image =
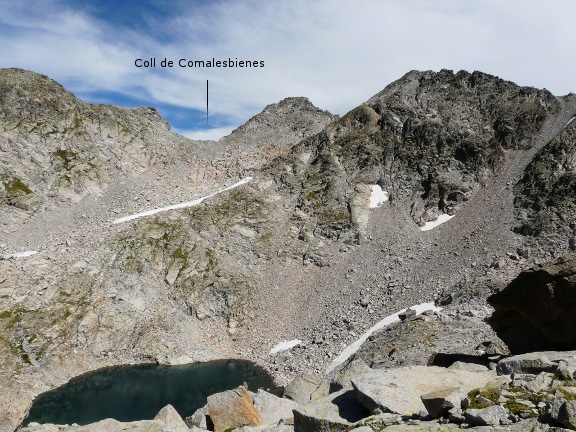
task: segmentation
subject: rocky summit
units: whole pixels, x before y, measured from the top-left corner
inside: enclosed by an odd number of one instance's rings
[[[90,425],[29,424],[24,431],[296,430],[429,431],[469,428],[481,430],[576,430],[574,317],[575,231],[574,182],[576,95],[556,96],[547,91],[518,85],[483,72],[411,71],[341,118],[317,107],[301,96],[274,103],[220,141],[194,141],[175,134],[154,108],[126,108],[85,103],[47,76],[19,69],[0,69],[0,431],[19,429],[35,397],[84,373],[106,366],[143,363],[181,364],[225,358],[245,358],[265,367],[284,388],[284,398],[243,386],[210,396],[205,406],[185,419],[168,405],[155,418],[127,423],[108,418]]]

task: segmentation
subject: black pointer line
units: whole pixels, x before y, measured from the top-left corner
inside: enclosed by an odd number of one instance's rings
[[[209,98],[209,84],[207,79],[206,82],[206,120],[208,124],[208,116]]]

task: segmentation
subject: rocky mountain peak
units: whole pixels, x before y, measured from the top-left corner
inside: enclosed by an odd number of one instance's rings
[[[531,147],[534,137],[548,116],[559,111],[559,101],[548,91],[519,86],[484,73],[443,70],[439,72],[410,72],[361,105],[331,124],[319,134],[304,140],[283,158],[272,162],[270,170],[279,174],[283,182],[291,187],[302,188],[298,208],[318,225],[306,228],[345,241],[355,241],[365,232],[363,211],[357,209],[355,196],[364,194],[365,185],[378,185],[394,198],[410,196],[412,219],[421,226],[445,213],[453,216],[463,201],[468,200],[476,186],[491,176],[501,160],[506,149],[526,149]]]
[[[51,197],[77,201],[88,195],[97,194],[107,187],[111,176],[121,173],[142,172],[160,161],[169,162],[178,159],[173,155],[189,140],[170,133],[169,126],[154,108],[126,108],[110,105],[91,104],[80,100],[58,83],[44,75],[20,69],[0,69],[0,76],[0,165],[0,202],[26,210],[38,209]]]
[[[313,105],[307,97],[288,97],[277,103],[267,105],[262,112],[249,119],[246,123],[235,130],[223,140],[232,143],[245,142],[255,146],[272,145],[278,147],[295,144],[305,137],[316,134],[338,117]]]
[[[127,108],[105,105],[89,104],[82,101],[56,81],[45,75],[23,69],[13,68],[0,69],[0,112],[3,122],[8,122],[8,130],[11,119],[16,118],[26,127],[26,122],[36,122],[27,126],[36,126],[40,128],[48,121],[61,120],[72,117],[76,119],[82,116],[92,119],[96,118],[103,123],[112,123],[119,114],[123,113],[129,117],[124,119],[124,125],[131,124],[138,118],[143,116],[146,121],[159,122],[165,128],[169,128],[167,124],[153,107],[136,108]],[[77,119],[76,126],[80,126]],[[133,112],[133,116],[128,115]],[[26,121],[22,121],[24,116]]]

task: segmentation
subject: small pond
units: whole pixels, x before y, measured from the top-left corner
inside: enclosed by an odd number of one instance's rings
[[[166,404],[172,404],[183,418],[190,415],[197,409],[205,405],[208,395],[234,388],[246,382],[250,390],[255,391],[260,388],[268,389],[277,394],[279,390],[265,370],[251,362],[235,360],[218,360],[210,362],[179,366],[150,365],[121,366],[102,369],[75,378],[63,386],[38,396],[34,401],[29,414],[23,424],[27,426],[30,422],[64,424],[76,423],[83,426],[109,417],[121,421],[130,421],[152,419]]]

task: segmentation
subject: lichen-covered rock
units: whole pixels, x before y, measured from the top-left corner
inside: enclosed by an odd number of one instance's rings
[[[488,407],[479,409],[470,409],[466,410],[466,422],[473,426],[497,426],[506,422],[508,418],[509,413],[503,406],[498,405]]]

